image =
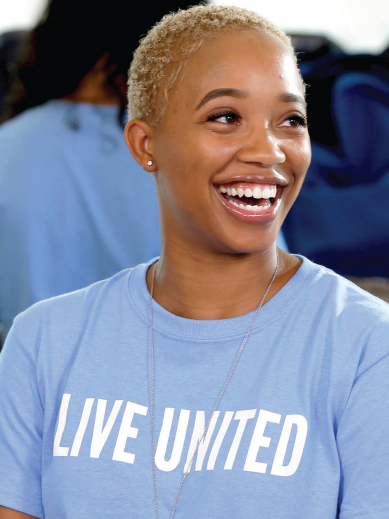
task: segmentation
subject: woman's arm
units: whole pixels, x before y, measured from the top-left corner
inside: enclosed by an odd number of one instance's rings
[[[43,407],[38,385],[38,380],[36,367],[37,349],[37,342],[32,337],[28,345],[24,345],[16,335],[15,329],[11,329],[0,356],[0,457],[1,461],[0,480],[0,519],[44,518],[44,512],[42,502],[41,479],[42,453]],[[23,336],[27,333],[22,326],[19,330]],[[33,334],[31,326],[28,330]]]
[[[32,516],[7,508],[0,506],[0,519],[37,519]]]

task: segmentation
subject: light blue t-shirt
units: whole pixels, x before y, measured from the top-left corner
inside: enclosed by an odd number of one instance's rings
[[[239,363],[187,477],[176,510],[176,519],[383,519],[389,517],[389,306],[328,270],[305,259],[295,276],[260,310]],[[38,303],[16,319],[0,358],[0,504],[44,519],[155,518],[150,437],[149,293],[145,279],[147,265],[141,265],[79,291]],[[168,519],[186,466],[224,383],[253,315],[218,321],[195,321],[174,316],[154,302],[156,476],[161,519]]]
[[[54,100],[23,113],[0,127],[0,320],[8,331],[15,316],[37,301],[85,287],[97,281],[110,277],[119,271],[149,260],[160,253],[160,238],[157,196],[153,179],[133,159],[123,139],[123,129],[118,120],[119,107]]]

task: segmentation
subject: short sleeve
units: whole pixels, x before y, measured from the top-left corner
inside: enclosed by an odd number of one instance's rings
[[[43,409],[37,382],[35,352],[25,348],[16,336],[15,327],[10,330],[0,358],[0,505],[43,519],[44,515],[42,506],[41,487],[42,443]]]
[[[340,498],[340,512],[339,519],[387,519],[389,515],[389,355],[369,368],[356,379],[340,423],[337,435],[337,442],[341,467]]]

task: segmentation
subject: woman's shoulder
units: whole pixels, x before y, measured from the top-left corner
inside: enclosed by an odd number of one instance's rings
[[[128,289],[129,277],[134,269],[126,269],[107,279],[95,283],[85,288],[38,302],[17,316],[14,321],[13,332],[20,342],[30,347],[34,344],[38,349],[47,344],[52,348],[59,344],[65,347],[72,347],[86,325],[102,318],[113,321],[125,311],[131,310],[128,297]]]
[[[350,313],[350,314],[362,312],[366,315],[381,317],[385,320],[389,318],[389,304],[379,298],[363,289],[350,280],[338,274],[332,270],[324,266],[315,263],[307,258],[300,256],[303,261],[302,268],[305,272],[305,279],[310,275],[310,280],[308,293],[308,297],[314,297],[318,301],[322,300],[327,302],[332,308],[335,313],[339,316],[345,313]]]
[[[357,362],[357,374],[361,373],[377,362],[389,356],[389,304],[367,292],[349,280],[329,269],[303,258],[303,267],[313,273],[311,281],[303,292],[299,308],[301,315],[301,319],[307,321],[312,329],[313,337],[320,337],[321,342],[326,345],[332,344],[334,354],[348,360],[353,359]]]
[[[387,318],[389,315],[389,304],[383,300],[365,290],[353,282],[353,281],[342,276],[330,269],[322,266],[320,269],[322,276],[322,283],[330,289],[334,290],[336,298],[343,303],[342,306],[346,310],[358,312],[361,311],[367,312],[371,316],[375,314]]]
[[[356,340],[363,335],[381,333],[385,334],[389,338],[389,304],[364,290],[351,281],[324,266],[315,263],[304,257],[299,257],[304,261],[296,276],[295,292],[299,300],[298,305],[302,320],[306,316],[308,320],[318,327],[331,328],[337,337],[348,336],[350,341]],[[389,339],[387,341],[389,350]]]

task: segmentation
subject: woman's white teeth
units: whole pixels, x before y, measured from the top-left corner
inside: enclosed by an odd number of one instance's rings
[[[229,199],[228,198],[228,202],[234,206],[239,208],[254,212],[260,212],[266,209],[270,206],[270,203],[269,203],[264,206],[254,206],[246,204],[247,205],[241,204],[239,204],[233,200]]]
[[[266,187],[262,190],[262,194],[263,198],[267,199],[271,197],[271,193],[269,188],[267,187]]]
[[[219,191],[222,193],[226,193],[230,196],[239,196],[241,199],[243,196],[248,197],[252,197],[256,199],[265,198],[263,199],[275,198],[277,193],[277,186],[273,186],[269,187],[267,186],[263,188],[257,186],[253,189],[249,188],[244,189],[240,188],[237,189],[228,187],[227,189],[223,186],[219,186]]]

